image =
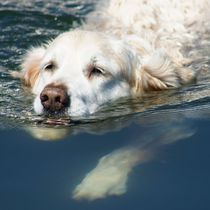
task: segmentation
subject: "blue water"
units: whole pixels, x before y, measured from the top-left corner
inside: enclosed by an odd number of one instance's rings
[[[98,113],[90,119],[79,121],[77,124],[54,126],[44,124],[42,118],[34,114],[32,106],[33,97],[20,83],[9,76],[8,71],[20,69],[21,58],[29,47],[40,43],[54,37],[60,33],[81,24],[86,15],[94,8],[94,1],[75,0],[71,1],[38,1],[23,1],[10,0],[0,3],[0,149],[0,210],[63,210],[68,209],[103,210],[140,210],[169,210],[210,210],[210,204],[210,137],[210,82],[209,75],[210,53],[210,45],[207,38],[196,43],[197,57],[191,67],[202,72],[197,83],[177,90],[149,96],[143,101],[121,101]]]

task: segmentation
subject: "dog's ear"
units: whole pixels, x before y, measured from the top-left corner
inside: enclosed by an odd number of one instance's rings
[[[33,88],[36,82],[39,77],[40,73],[40,64],[42,59],[43,59],[45,52],[45,48],[40,47],[38,48],[34,48],[32,49],[28,52],[23,60],[22,67],[21,78],[22,78],[25,85],[31,88]]]
[[[163,90],[171,88],[176,88],[181,86],[181,85],[189,83],[195,80],[195,75],[192,70],[179,66],[171,60],[171,58],[162,50],[159,51],[153,54],[146,64],[143,64],[136,74],[137,74],[137,79],[135,84],[137,93],[139,92],[150,91]]]

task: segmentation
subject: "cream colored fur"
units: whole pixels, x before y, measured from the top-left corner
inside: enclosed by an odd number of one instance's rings
[[[171,88],[176,88],[194,81],[195,77],[195,73],[186,67],[190,59],[185,57],[182,50],[186,43],[191,43],[202,35],[208,32],[209,21],[209,0],[191,0],[187,1],[175,0],[111,0],[106,2],[100,2],[93,13],[88,16],[86,23],[79,28],[62,34],[48,44],[38,48],[32,49],[25,57],[22,65],[25,84],[31,87],[36,96],[34,104],[35,111],[40,114],[43,113],[43,108],[40,102],[39,95],[46,85],[53,83],[61,83],[67,86],[71,103],[67,113],[73,116],[89,115],[99,110],[101,106],[111,101],[124,97],[140,97],[149,91],[159,90],[163,90]],[[90,80],[87,76],[89,73],[87,69],[92,65],[96,65],[103,69],[103,74],[95,76]],[[56,67],[50,72],[45,70],[45,65],[50,62],[56,63]]]

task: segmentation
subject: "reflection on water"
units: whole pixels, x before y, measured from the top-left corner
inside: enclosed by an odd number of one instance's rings
[[[100,198],[104,198],[111,195],[121,195],[127,192],[127,183],[131,172],[134,167],[151,159],[157,151],[156,150],[160,147],[165,144],[169,144],[176,141],[190,137],[195,131],[187,129],[181,126],[180,126],[162,130],[162,134],[159,130],[157,133],[153,130],[149,134],[145,134],[143,138],[139,138],[135,139],[135,144],[124,147],[114,151],[102,157],[98,162],[97,166],[85,176],[81,183],[76,187],[73,193],[73,198],[78,199],[83,199],[94,200]]]
[[[141,164],[152,160],[159,151],[161,149],[180,140],[185,140],[191,137],[196,131],[192,127],[190,123],[186,124],[186,119],[194,116],[198,117],[203,114],[198,112],[194,115],[194,110],[185,110],[184,113],[173,111],[151,113],[146,115],[134,116],[133,117],[129,116],[120,117],[110,120],[111,119],[84,124],[80,124],[74,127],[68,127],[54,128],[48,127],[42,128],[34,127],[26,127],[25,130],[36,138],[42,140],[56,140],[63,139],[67,136],[78,134],[84,132],[98,134],[104,134],[108,132],[119,131],[130,124],[135,123],[140,126],[149,127],[143,134],[140,132],[126,140],[127,144],[99,158],[98,163],[92,170],[87,173],[81,181],[75,188],[72,193],[72,198],[78,200],[82,199],[93,200],[113,195],[121,195],[127,192],[127,185],[130,174],[135,167]]]
[[[146,113],[141,113],[131,116],[129,115],[105,120],[82,123],[75,126],[59,127],[39,127],[35,126],[31,127],[25,127],[26,131],[37,139],[44,140],[61,140],[72,135],[77,135],[84,132],[100,135],[109,132],[119,131],[128,126],[134,123],[141,127],[145,127],[146,131],[142,134],[141,132],[137,132],[126,140],[126,144],[125,145],[114,150],[96,160],[98,162],[94,168],[86,173],[80,183],[76,184],[76,185],[72,192],[72,198],[78,200],[84,199],[92,201],[100,198],[105,198],[108,196],[119,196],[126,193],[130,175],[135,167],[141,167],[141,164],[153,160],[161,149],[181,140],[187,140],[197,132],[193,125],[194,124],[187,119],[197,118],[209,118],[210,114],[210,109],[203,107],[199,110],[194,107],[190,107],[192,108],[179,110],[175,109],[167,110],[153,111]]]

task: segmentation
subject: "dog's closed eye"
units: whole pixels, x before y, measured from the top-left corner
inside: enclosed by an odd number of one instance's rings
[[[104,76],[106,73],[104,69],[100,67],[94,65],[90,67],[89,66],[88,75],[89,80],[90,79],[94,77],[97,77]]]
[[[48,63],[44,65],[43,70],[48,71],[54,71],[57,67],[56,63],[52,61],[48,62]]]
[[[94,66],[91,70],[90,74],[93,75],[97,76],[102,75],[104,74],[104,70],[102,68]]]

